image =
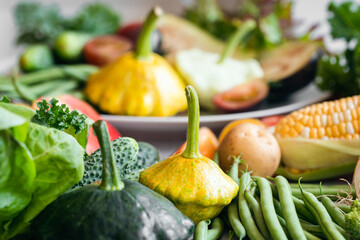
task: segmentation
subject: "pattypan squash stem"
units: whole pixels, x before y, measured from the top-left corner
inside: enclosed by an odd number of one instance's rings
[[[194,88],[190,85],[188,85],[185,89],[186,96],[188,105],[188,121],[187,140],[186,147],[182,154],[181,155],[185,158],[195,159],[198,158],[202,157],[202,156],[199,151],[199,116],[200,118],[199,103],[198,96]]]
[[[155,7],[149,14],[147,17],[145,22],[142,28],[139,38],[137,42],[135,53],[135,58],[141,60],[146,60],[150,58],[152,53],[151,42],[151,38],[152,34],[156,27],[157,19],[158,21],[159,17],[163,15],[163,10],[159,7]]]
[[[218,64],[220,64],[224,62],[226,58],[232,54],[238,45],[241,40],[250,32],[255,29],[256,25],[256,22],[253,20],[249,20],[245,22],[231,35],[231,36],[228,41],[223,52],[222,53],[218,62]]]
[[[109,135],[106,123],[102,120],[98,120],[93,124],[93,128],[97,136],[101,149],[103,164],[102,181],[99,188],[109,191],[113,191],[120,190],[124,188],[124,184],[121,180],[120,176],[118,172],[116,163],[113,151],[111,144]]]

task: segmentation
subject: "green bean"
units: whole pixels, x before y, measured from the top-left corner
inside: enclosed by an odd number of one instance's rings
[[[335,205],[345,213],[349,213],[351,210],[351,205],[341,204],[337,204]]]
[[[306,231],[304,231],[304,233],[306,237],[307,240],[320,240],[322,239]]]
[[[287,226],[286,222],[281,216],[277,215],[277,217],[282,228],[288,238],[290,239],[291,237],[287,228]]]
[[[250,191],[245,191],[245,197],[254,215],[255,221],[261,233],[265,238],[266,239],[270,239],[270,234],[266,226],[266,224],[263,217],[261,208],[258,200],[252,195]]]
[[[265,221],[268,228],[273,239],[287,239],[286,235],[280,224],[276,214],[274,206],[272,193],[271,189],[270,184],[265,178],[259,177],[254,177],[256,181],[260,191],[260,203],[264,218]]]
[[[334,224],[337,230],[338,231],[347,239],[351,239],[349,234],[341,227],[337,224],[335,222]]]
[[[203,220],[201,221],[196,225],[195,232],[194,240],[205,240],[207,239],[208,229],[208,225],[209,225],[211,221],[207,219],[208,220]]]
[[[280,201],[275,198],[273,198],[273,202],[276,214],[277,214],[282,217],[284,216],[280,202]]]
[[[263,240],[264,238],[260,232],[259,231],[253,219],[248,205],[245,196],[245,192],[246,188],[249,184],[251,181],[250,173],[246,172],[244,173],[243,173],[240,179],[238,199],[238,208],[239,214],[241,221],[243,224],[249,238],[255,240]]]
[[[313,215],[307,208],[302,200],[294,196],[292,196],[292,199],[294,203],[297,213],[302,217],[303,217],[308,221],[315,224],[316,223],[317,223],[315,218]],[[273,192],[273,196],[277,199],[279,199],[278,191],[277,190],[275,186],[276,185],[271,184],[271,188]],[[291,190],[294,188],[291,183]]]
[[[27,90],[29,89],[27,87],[23,85],[18,81],[17,72],[14,72],[12,80],[14,88],[20,97],[25,100],[29,102],[31,102],[37,98],[38,97],[31,92]]]
[[[211,223],[211,228],[212,229],[208,230],[207,236],[207,240],[215,240],[219,238],[221,236],[224,229],[224,223],[221,219],[221,218],[216,217],[218,218],[214,218]]]
[[[317,222],[313,214],[308,210],[303,201],[294,196],[292,197],[297,213],[298,211],[298,214],[306,218],[304,219],[312,223],[317,223]]]
[[[237,199],[234,199],[227,208],[228,217],[230,224],[234,231],[237,237],[239,237],[239,239],[243,239],[246,235],[246,231],[242,223],[241,222],[238,214]]]
[[[287,180],[283,177],[278,175],[275,179],[275,185],[279,195],[279,198],[283,215],[284,218],[286,222],[287,228],[293,240],[294,239],[301,239],[305,240],[306,238],[301,226],[300,223],[292,197],[291,189],[289,184]]]
[[[355,192],[352,188],[351,191],[349,186],[345,184],[329,185],[322,185],[322,189],[323,193],[320,192],[319,185],[317,184],[302,184],[303,189],[306,191],[311,193],[316,196],[327,195],[337,196],[338,194],[341,196],[345,197],[349,194],[355,197]],[[302,197],[301,192],[301,191],[297,185],[292,183],[290,185],[291,187],[293,196],[300,198]]]
[[[300,219],[300,223],[303,229],[312,234],[318,236],[316,237],[325,238],[325,236],[320,226],[321,225],[315,225]]]
[[[42,94],[44,96],[55,96],[63,94],[75,89],[78,85],[78,83],[74,81],[67,81],[65,82],[64,82],[59,86]]]
[[[300,183],[299,183],[302,193],[302,198],[304,202],[308,209],[312,212],[320,226],[326,237],[331,240],[331,239],[338,240],[345,239],[341,233],[337,230],[335,225],[332,221],[331,217],[328,213],[326,209],[317,199],[314,194],[313,194],[302,189]]]
[[[233,164],[228,174],[239,186],[238,167],[240,161],[239,160],[240,156],[238,157],[233,157]]]
[[[330,215],[333,220],[341,227],[344,228],[345,224],[345,217],[340,210],[336,207],[331,199],[326,196],[322,196],[321,199],[321,201],[324,206]]]

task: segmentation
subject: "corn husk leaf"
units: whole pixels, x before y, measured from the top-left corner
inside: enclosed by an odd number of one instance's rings
[[[356,194],[356,198],[359,199],[360,199],[360,158],[359,156],[358,160],[353,176],[353,185],[355,189]]]
[[[360,154],[360,139],[331,139],[327,140],[319,139],[312,139],[297,137],[299,138],[278,138],[278,141],[281,148],[282,160],[285,166],[301,170],[316,169],[343,165],[349,163],[356,162]]]

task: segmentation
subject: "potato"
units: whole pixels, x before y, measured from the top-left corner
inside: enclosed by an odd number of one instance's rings
[[[265,177],[268,176],[272,176],[280,164],[281,153],[279,145],[275,137],[262,126],[257,124],[248,123],[244,123],[236,126],[227,134],[219,146],[218,151],[219,162],[220,166],[225,172],[229,171],[233,163],[233,157],[242,154],[242,158],[248,165],[248,171],[253,171],[253,175]],[[246,165],[240,165],[239,170],[246,170]],[[238,175],[242,175],[240,171]]]

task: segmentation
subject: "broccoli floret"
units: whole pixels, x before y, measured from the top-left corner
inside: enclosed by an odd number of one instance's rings
[[[345,214],[345,230],[350,234],[350,238],[353,239],[360,239],[360,199],[359,201],[358,199],[354,201],[351,207],[351,211],[349,213]]]

